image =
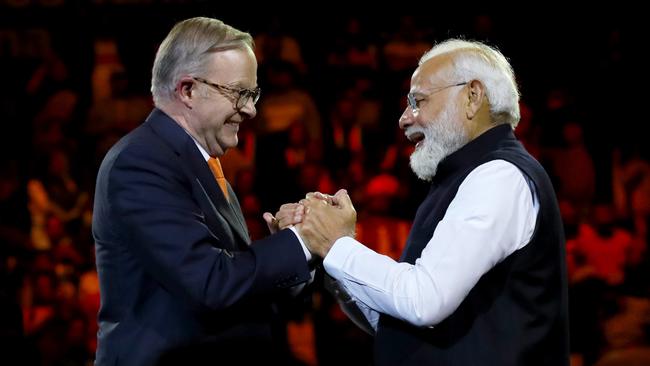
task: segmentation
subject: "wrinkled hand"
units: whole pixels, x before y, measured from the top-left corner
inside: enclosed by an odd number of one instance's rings
[[[304,205],[297,203],[289,203],[287,204],[283,204],[275,216],[268,212],[263,213],[263,217],[271,234],[273,234],[288,227],[302,222],[304,214]]]
[[[324,200],[322,194],[309,194],[306,199],[301,200],[300,203],[305,206],[305,213],[302,223],[296,226],[304,242],[312,253],[321,257],[325,257],[336,240],[344,236],[350,236],[354,237],[355,233],[356,219],[356,212],[351,201],[349,196],[345,190],[340,190],[333,196],[327,196]]]

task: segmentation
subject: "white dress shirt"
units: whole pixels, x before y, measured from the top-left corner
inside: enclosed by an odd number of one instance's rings
[[[349,292],[372,326],[376,329],[380,313],[384,313],[417,326],[428,327],[434,326],[453,313],[484,274],[511,254],[525,246],[531,240],[535,227],[539,206],[534,186],[516,166],[504,160],[494,160],[481,165],[472,171],[460,185],[456,195],[415,264],[399,263],[388,257],[377,253],[350,237],[339,238],[324,259],[324,269]]]

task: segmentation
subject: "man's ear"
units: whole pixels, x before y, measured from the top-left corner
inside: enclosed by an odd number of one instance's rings
[[[466,115],[467,119],[471,120],[477,115],[483,104],[485,99],[485,87],[483,83],[478,80],[473,80],[468,83],[468,89],[466,109]]]
[[[196,91],[195,84],[194,80],[190,77],[182,77],[178,82],[176,86],[175,93],[180,101],[189,109],[193,109],[194,100],[196,96]]]

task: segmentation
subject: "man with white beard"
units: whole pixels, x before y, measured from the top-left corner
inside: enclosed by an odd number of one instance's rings
[[[331,197],[311,193],[296,210],[303,221],[295,227],[312,253],[324,258],[323,267],[336,281],[343,307],[365,317],[354,322],[368,324],[375,335],[375,364],[380,365],[568,365],[567,285],[564,254],[564,234],[554,191],[546,172],[515,138],[513,131],[519,120],[519,95],[511,65],[499,51],[482,43],[452,39],[438,44],[423,56],[412,76],[408,104],[398,122],[408,138],[417,145],[409,163],[419,178],[431,182],[431,189],[417,211],[405,249],[399,262],[371,250],[354,239],[356,212],[344,190]],[[288,210],[277,214],[282,226],[292,220]]]

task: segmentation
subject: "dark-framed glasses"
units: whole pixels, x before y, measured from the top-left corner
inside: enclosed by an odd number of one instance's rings
[[[242,109],[248,102],[250,100],[252,100],[254,106],[259,99],[261,91],[259,87],[252,89],[238,88],[222,85],[208,81],[202,78],[197,77],[193,77],[194,80],[212,87],[225,96],[230,99],[234,99],[235,109],[238,111]]]
[[[421,95],[428,96],[432,95],[438,92],[451,87],[459,86],[468,84],[468,82],[463,82],[441,87],[435,88],[425,94],[419,93],[407,93],[407,101],[410,108],[413,113],[419,112],[419,102],[422,101],[422,97],[418,99],[417,95]]]

